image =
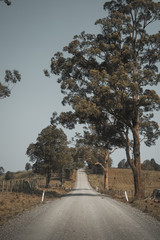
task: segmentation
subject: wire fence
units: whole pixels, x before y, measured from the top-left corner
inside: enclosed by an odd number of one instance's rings
[[[36,189],[43,188],[45,188],[46,184],[46,178],[44,177],[32,177],[30,178],[24,178],[7,180],[3,179],[4,180],[0,180],[0,192],[24,192],[29,193]],[[65,181],[69,179],[65,174],[61,175],[57,172],[51,178],[49,185],[49,187],[53,187],[57,188],[58,187],[62,187],[62,185]]]

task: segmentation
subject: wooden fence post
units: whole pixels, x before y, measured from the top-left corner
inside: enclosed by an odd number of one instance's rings
[[[2,182],[2,192],[4,192],[4,179]]]
[[[12,192],[12,180],[10,180],[10,192]]]
[[[6,190],[8,193],[8,181],[6,179]]]

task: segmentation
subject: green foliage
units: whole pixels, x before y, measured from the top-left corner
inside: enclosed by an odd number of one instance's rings
[[[100,144],[98,145],[95,139],[93,134],[91,135],[87,132],[85,130],[84,135],[85,136],[82,136],[79,134],[76,135],[76,146],[74,149],[74,156],[73,158],[84,166],[86,163],[90,169],[91,168],[98,162],[104,166],[106,153],[106,149],[103,145],[102,143],[98,142]],[[109,156],[109,160],[108,165],[110,168],[112,165],[112,160]]]
[[[160,75],[157,64],[160,62],[160,32],[151,35],[147,32],[148,26],[160,20],[160,4],[156,3],[151,0],[146,1],[142,0],[137,1],[119,0],[105,3],[104,8],[107,13],[107,17],[96,21],[96,25],[100,25],[101,31],[98,35],[83,33],[74,37],[73,41],[63,48],[63,52],[57,52],[51,60],[51,73],[58,75],[58,82],[61,86],[61,92],[64,94],[63,105],[69,104],[72,108],[74,112],[61,113],[59,117],[59,121],[64,127],[73,128],[77,123],[84,124],[88,124],[88,126],[94,128],[95,135],[99,141],[103,143],[108,149],[114,146],[124,147],[126,151],[127,160],[134,172],[136,181],[140,180],[140,144],[141,138],[144,138],[147,146],[153,145],[160,134],[159,126],[153,119],[155,111],[160,109],[160,97],[152,87],[157,85],[160,81]],[[135,186],[140,188],[141,184],[136,182]]]
[[[31,143],[28,148],[26,154],[30,157],[30,161],[34,163],[32,168],[36,173],[45,174],[47,175],[47,179],[46,186],[48,186],[50,179],[51,175],[51,171],[55,171],[59,169],[62,169],[64,165],[68,165],[67,164],[72,162],[72,158],[70,152],[70,151],[67,145],[68,144],[66,135],[65,134],[62,129],[58,129],[54,124],[53,126],[49,126],[43,129],[41,132],[38,136],[36,144],[32,143]]]
[[[5,180],[10,180],[14,178],[14,173],[9,171],[7,171],[5,175]]]
[[[145,160],[142,164],[141,166],[143,170],[151,170],[160,171],[160,165],[156,163],[157,162],[153,159],[149,160]]]
[[[145,86],[150,86],[157,85],[160,79],[160,75],[156,64],[159,60],[159,45],[160,33],[149,35],[146,29],[148,25],[159,19],[159,11],[160,7],[158,3],[140,1],[127,3],[129,1],[112,1],[105,4],[105,9],[108,9],[108,17],[98,20],[95,24],[100,25],[102,33],[97,36],[83,32],[78,36],[75,36],[73,41],[62,50],[67,53],[66,57],[60,52],[56,53],[51,61],[51,73],[59,75],[58,81],[61,85],[62,92],[65,96],[63,100],[63,105],[68,104],[72,106],[74,112],[62,113],[60,117],[60,121],[65,127],[73,128],[76,123],[87,123],[95,126],[99,136],[106,139],[110,128],[116,140],[115,145],[126,145],[125,134],[128,128],[132,131],[137,119],[137,113],[140,117],[140,134],[144,135],[148,146],[154,144],[159,135],[159,129],[157,124],[151,120],[149,113],[160,108],[160,99],[156,92]]]
[[[9,97],[11,93],[11,89],[13,88],[15,84],[21,80],[21,76],[17,70],[14,70],[12,73],[10,70],[6,70],[5,73],[5,75],[4,82],[0,82],[0,98],[2,99],[6,97]]]
[[[28,171],[32,169],[32,167],[30,163],[28,161],[25,166],[25,170]]]
[[[118,164],[118,168],[122,169],[126,169],[130,168],[128,162],[124,159],[122,159]]]

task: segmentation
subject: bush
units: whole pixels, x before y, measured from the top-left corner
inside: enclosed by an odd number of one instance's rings
[[[14,173],[9,171],[7,171],[5,175],[5,180],[10,180],[14,178]]]
[[[142,170],[151,170],[160,171],[160,165],[156,163],[156,162],[153,158],[150,160],[145,160],[142,164],[141,166]]]
[[[125,159],[122,159],[118,164],[118,168],[123,169],[129,169],[130,167],[128,163]]]
[[[31,164],[27,162],[25,166],[25,170],[28,171],[32,169],[32,168]]]

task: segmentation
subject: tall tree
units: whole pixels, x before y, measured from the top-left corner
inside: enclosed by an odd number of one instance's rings
[[[49,126],[43,129],[39,135],[35,144],[33,143],[30,144],[26,152],[26,154],[30,157],[30,161],[34,163],[33,168],[35,171],[41,174],[46,174],[46,187],[50,186],[49,185],[50,180],[51,176],[51,172],[60,169],[62,169],[63,165],[72,160],[71,155],[69,149],[67,145],[68,144],[66,135],[65,134],[62,129],[58,129],[55,125],[53,126]]]
[[[63,52],[57,52],[51,60],[51,73],[55,74],[59,76],[58,81],[61,85],[61,91],[65,96],[62,103],[71,105],[74,112],[61,113],[60,120],[63,125],[69,128],[73,128],[76,123],[87,123],[95,127],[96,132],[108,143],[107,132],[111,130],[112,134],[111,142],[115,145],[115,140],[125,148],[127,161],[131,168],[134,176],[135,194],[137,198],[143,197],[143,191],[141,177],[141,168],[140,143],[143,137],[147,146],[154,144],[160,133],[158,124],[153,119],[154,115],[154,111],[160,109],[160,97],[153,88],[160,80],[157,64],[160,60],[160,32],[153,34],[149,34],[147,27],[160,19],[160,2],[156,3],[151,0],[119,0],[106,2],[103,7],[107,12],[107,18],[100,19],[96,22],[101,28],[100,34],[95,35],[82,32],[79,36],[75,36],[74,39],[68,46],[64,47]]]

